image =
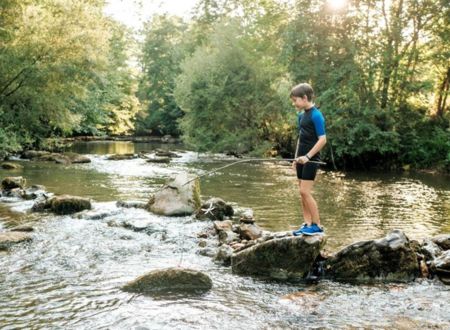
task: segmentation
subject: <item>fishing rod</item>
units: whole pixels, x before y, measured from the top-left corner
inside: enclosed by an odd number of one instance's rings
[[[208,171],[204,174],[198,175],[182,184],[181,186],[183,186],[195,180],[205,176],[210,175],[216,172],[235,165],[238,164],[248,162],[266,162],[295,161],[296,159],[297,158],[292,159],[278,158],[250,158],[246,159],[242,159],[215,169]],[[326,163],[321,161],[318,161],[310,160],[306,163],[311,163],[321,165],[326,165]],[[165,189],[170,187],[169,185],[165,185],[162,187],[153,193],[157,193]]]

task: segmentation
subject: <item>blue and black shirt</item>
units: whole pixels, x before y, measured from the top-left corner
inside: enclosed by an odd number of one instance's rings
[[[297,156],[302,156],[309,152],[314,146],[317,142],[320,135],[321,136],[326,135],[325,128],[325,120],[322,114],[319,109],[314,106],[312,108],[306,109],[302,112],[298,112],[298,123],[300,140],[299,147],[297,151]],[[316,160],[320,159],[320,153],[317,153],[312,159]]]

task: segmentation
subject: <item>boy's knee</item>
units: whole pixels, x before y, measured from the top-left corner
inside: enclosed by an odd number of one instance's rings
[[[308,189],[304,189],[300,188],[300,194],[302,198],[305,198],[309,196],[310,195],[310,191]]]

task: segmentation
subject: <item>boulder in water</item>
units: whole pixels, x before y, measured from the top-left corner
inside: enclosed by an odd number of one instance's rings
[[[143,201],[131,200],[127,201],[117,201],[116,204],[117,207],[130,208],[138,208],[145,209],[147,205],[147,203]]]
[[[194,211],[200,207],[200,188],[199,179],[185,173],[179,173],[173,181],[150,198],[147,208],[152,212],[160,215],[175,216],[190,215],[194,213]]]
[[[13,231],[9,232],[4,232],[0,233],[0,250],[6,250],[10,248],[12,246],[19,243],[28,241],[32,240],[32,236],[30,234],[23,232],[18,232]]]
[[[91,203],[89,199],[76,196],[64,195],[56,196],[45,202],[43,209],[49,209],[53,212],[57,214],[63,215],[70,214],[82,211],[87,209],[91,209]],[[34,211],[34,205],[33,208]]]
[[[142,293],[156,293],[160,292],[175,293],[202,293],[212,289],[212,282],[208,275],[201,272],[189,269],[179,268],[166,268],[168,269],[156,270],[141,276],[125,285],[122,289],[127,292]]]
[[[240,224],[240,237],[241,239],[250,240],[255,240],[261,237],[262,237],[262,229],[258,226],[254,224],[249,224],[244,223]]]
[[[19,164],[9,162],[6,162],[2,163],[0,167],[3,169],[10,170],[19,169],[23,168],[23,166]]]
[[[238,274],[262,276],[277,279],[302,279],[306,277],[310,271],[316,258],[319,254],[320,250],[326,243],[326,237],[323,235],[307,236],[302,235],[297,237],[292,236],[269,240],[252,246],[233,255],[231,261],[232,271]]]
[[[411,281],[418,277],[419,273],[419,265],[416,253],[412,247],[409,240],[403,232],[399,230],[394,230],[385,237],[381,239],[357,242],[346,247],[328,259],[325,263],[325,268],[326,276],[337,280],[355,282],[370,282],[383,281],[406,282]]]
[[[23,189],[25,187],[26,183],[26,179],[22,178],[24,177],[18,176],[20,177],[7,177],[3,179],[1,185],[3,189],[7,190],[11,190],[17,188]]]

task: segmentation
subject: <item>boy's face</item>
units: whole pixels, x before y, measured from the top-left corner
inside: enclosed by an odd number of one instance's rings
[[[293,104],[298,110],[302,110],[306,108],[309,103],[306,95],[302,97],[298,97],[292,96],[291,99]]]

